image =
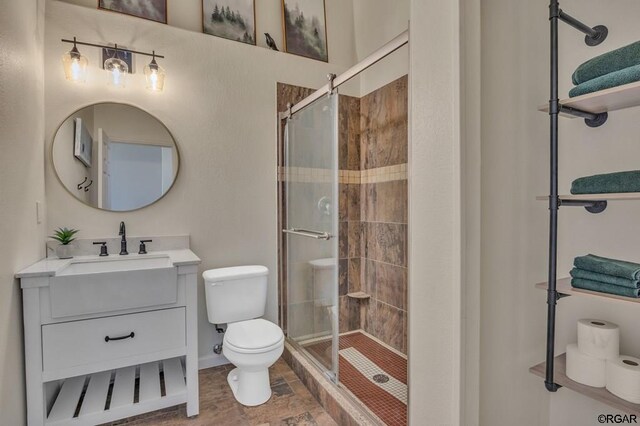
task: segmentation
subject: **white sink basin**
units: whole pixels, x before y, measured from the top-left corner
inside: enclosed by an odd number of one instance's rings
[[[56,273],[56,276],[62,276],[88,274],[95,274],[111,272],[141,270],[172,267],[172,264],[169,256],[160,256],[115,258],[109,257],[74,261]]]
[[[57,272],[51,280],[50,288],[51,316],[57,318],[94,313],[111,312],[154,306],[170,305],[176,303],[178,290],[177,267],[174,267],[169,257],[148,255],[138,257],[133,255],[129,257],[116,257],[75,260]]]

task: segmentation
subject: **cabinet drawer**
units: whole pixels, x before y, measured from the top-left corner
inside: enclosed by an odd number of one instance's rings
[[[46,372],[92,364],[96,364],[158,352],[178,349],[186,347],[185,330],[185,307],[176,308],[72,322],[54,324],[42,326],[43,358],[43,367]]]

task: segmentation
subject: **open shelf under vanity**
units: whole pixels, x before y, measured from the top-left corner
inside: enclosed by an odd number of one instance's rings
[[[129,417],[187,402],[187,391],[185,379],[184,357],[174,358],[69,378],[44,384],[51,396],[50,407],[45,425],[95,425]]]

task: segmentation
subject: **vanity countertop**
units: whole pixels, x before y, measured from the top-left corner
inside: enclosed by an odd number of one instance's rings
[[[54,276],[61,270],[73,262],[91,261],[100,260],[116,260],[121,258],[121,255],[114,254],[106,258],[95,255],[75,256],[71,259],[47,258],[41,260],[15,274],[15,277],[19,279],[24,278],[32,278]],[[201,263],[201,259],[197,256],[189,249],[180,249],[176,250],[156,251],[150,251],[146,254],[141,255],[132,253],[125,257],[126,259],[158,257],[159,256],[168,256],[175,267],[182,266],[197,265]]]

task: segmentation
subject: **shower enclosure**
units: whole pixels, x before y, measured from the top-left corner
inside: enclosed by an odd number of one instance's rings
[[[278,85],[279,131],[279,196],[280,320],[289,344],[299,352],[338,389],[362,407],[371,418],[388,425],[406,425],[407,399],[406,353],[407,309],[407,256],[406,252],[407,230],[407,76],[400,78],[359,97],[338,94],[338,87],[408,43],[408,33],[404,33],[340,76],[329,75],[329,83],[317,91],[283,84]]]

